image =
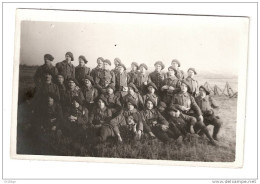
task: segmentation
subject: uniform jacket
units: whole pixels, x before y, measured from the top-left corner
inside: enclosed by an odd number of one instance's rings
[[[179,69],[175,70],[176,74],[175,75],[178,79],[183,80],[184,78],[184,72],[178,68]]]
[[[143,96],[143,98],[144,104],[146,101],[146,100],[150,98],[154,100],[155,104],[156,107],[159,102],[159,99],[157,95],[155,94],[151,94],[149,93]]]
[[[115,74],[109,70],[106,70],[104,69],[100,71],[99,75],[100,75],[97,79],[97,88],[99,88],[100,89],[105,87],[105,83],[107,83],[104,81],[108,80],[109,82],[109,84],[115,85]]]
[[[100,75],[102,70],[102,68],[94,67],[96,68],[92,69],[91,73],[90,71],[90,76],[92,76],[95,83],[96,84],[98,84],[100,80],[101,75],[100,77]]]
[[[128,84],[131,83],[135,83],[135,81],[137,77],[138,72],[136,71],[132,71],[131,69],[131,71],[127,73],[128,80]]]
[[[81,88],[82,90],[83,95],[85,99],[86,104],[87,103],[91,103],[95,102],[99,95],[98,90],[94,87],[92,86],[88,88],[89,87],[84,86]]]
[[[66,89],[68,90],[65,93],[65,103],[63,108],[66,113],[68,112],[71,106],[73,97],[76,96],[78,96],[81,100],[83,103],[84,101],[85,100],[82,92],[81,89],[77,88],[73,89],[75,90]]]
[[[145,87],[144,82],[147,82],[148,84],[148,75],[146,74],[144,74],[140,72],[138,72],[136,79],[134,82],[135,85],[140,92],[145,93],[145,91],[146,85]]]
[[[39,87],[38,89],[37,87],[36,95],[38,99],[38,97],[40,98],[45,97],[48,93],[52,93],[56,95],[57,100],[60,100],[60,94],[59,89],[57,85],[51,82],[52,83],[46,84],[48,83],[42,83]],[[38,106],[40,104],[39,102]]]
[[[134,100],[136,102],[138,110],[140,110],[144,108],[144,103],[143,99],[139,93],[135,93],[132,97],[132,95],[128,93],[128,94],[123,97],[123,103],[124,107],[127,101],[128,103],[128,99],[130,99],[130,98]]]
[[[65,80],[69,78],[75,78],[75,68],[73,64],[72,63],[68,64],[65,60],[56,64],[56,67],[59,73],[63,74]]]
[[[163,83],[164,77],[165,77],[163,72],[162,71],[160,72],[155,71],[151,73],[150,73],[148,77],[148,79],[149,77],[148,82],[153,82],[159,90],[160,89],[161,89]]]
[[[88,122],[88,112],[87,108],[80,106],[77,108],[71,106],[68,112],[67,111],[65,115],[66,117],[67,118],[72,115],[72,116],[77,117],[76,123],[79,125],[86,126]]]
[[[117,91],[121,90],[122,85],[123,86],[127,86],[127,79],[128,81],[127,77],[127,73],[124,71],[123,73],[117,72],[115,74],[115,88]]]
[[[93,125],[101,125],[107,123],[111,120],[113,115],[112,110],[106,107],[105,107],[102,109],[101,110],[98,106],[97,109],[96,107],[90,115],[89,118],[89,122],[90,126]]]
[[[150,110],[146,109],[142,111],[141,110],[141,114],[143,121],[147,123],[147,125],[151,126],[155,126],[151,123],[153,123],[153,121],[157,121],[157,126],[158,124],[162,125],[166,125],[168,126],[169,124],[167,120],[163,117],[157,109],[152,109]]]
[[[121,106],[120,97],[114,94],[110,94],[104,93],[106,94],[101,94],[101,97],[103,97],[107,100],[108,104],[108,106],[112,108],[116,107]]]
[[[175,107],[175,108],[180,110],[180,112],[188,113],[188,114],[194,111],[194,113],[198,116],[202,115],[202,113],[193,96],[188,93],[178,92],[180,93],[175,94],[172,99],[171,104],[171,106]],[[186,106],[184,107],[189,108],[191,109],[187,112],[181,110],[180,106]]]
[[[190,77],[188,77],[184,80],[190,85],[192,94],[194,96],[199,93],[199,88],[198,81]]]
[[[82,83],[82,79],[87,75],[90,75],[90,68],[85,66],[81,67],[82,66],[76,66],[75,69],[75,76],[76,80],[80,83]]]
[[[205,98],[203,98],[200,96],[196,97],[195,99],[203,114],[209,112],[207,111],[212,111],[212,108],[217,108],[218,106],[214,100],[212,99],[213,98],[207,95]]]
[[[139,130],[143,131],[143,124],[141,115],[139,111],[135,109],[134,109],[131,111],[126,109],[126,110],[123,111],[123,115],[125,119],[126,122],[127,120],[130,116],[132,116],[134,121],[136,124],[136,129]]]
[[[36,72],[34,76],[34,81],[36,85],[37,86],[44,81],[44,73],[48,72],[51,73],[53,79],[55,79],[55,78],[58,73],[58,71],[56,67],[51,64],[49,65],[44,64],[37,68]]]

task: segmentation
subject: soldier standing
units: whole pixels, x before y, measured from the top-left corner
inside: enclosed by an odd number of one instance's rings
[[[130,83],[134,83],[134,82],[136,79],[138,71],[138,63],[134,62],[132,62],[131,65],[131,70],[132,71],[128,72],[128,85]]]
[[[93,69],[92,70],[90,73],[90,77],[91,75],[93,79],[95,84],[98,84],[100,80],[100,74],[103,68],[103,63],[104,59],[101,57],[100,56],[97,60],[97,66]]]
[[[175,71],[175,73],[176,77],[180,80],[183,80],[184,78],[184,72],[178,68],[182,65],[180,63],[177,59],[173,59],[171,63],[171,65]]]
[[[117,68],[117,72],[115,74],[115,88],[116,92],[118,92],[125,86],[127,86],[127,78],[126,67],[121,63],[119,64],[118,64]]]
[[[90,68],[85,65],[88,63],[88,62],[84,56],[82,54],[81,57],[80,55],[78,59],[79,61],[79,65],[75,67],[75,76],[76,80],[81,84],[78,85],[82,86],[82,80],[86,75],[90,75]]]
[[[198,95],[199,91],[198,81],[194,78],[194,75],[197,75],[197,73],[195,69],[193,68],[189,68],[188,71],[188,76],[185,80],[189,85],[191,87],[191,91],[190,91],[193,96],[196,97]]]
[[[148,82],[148,74],[146,72],[148,69],[147,65],[143,63],[141,64],[140,64],[139,68],[139,72],[137,74],[136,81],[135,79],[134,83],[139,91],[141,95],[144,95],[146,90],[145,91],[146,87],[146,86]]]
[[[160,89],[161,89],[165,75],[162,71],[165,67],[163,63],[161,61],[157,61],[157,63],[156,61],[154,65],[155,67],[155,71],[149,74],[148,79],[149,77],[148,82],[153,82],[159,90]],[[160,96],[161,96],[161,93],[157,94]]]
[[[66,81],[69,78],[75,78],[75,68],[73,64],[70,62],[75,60],[74,59],[72,52],[71,54],[71,52],[67,52],[65,55],[65,60],[56,64],[56,68],[57,68],[59,73],[61,73],[64,77]]]
[[[103,61],[103,70],[100,71],[99,83],[96,84],[97,88],[100,89],[104,88],[107,82],[106,82],[108,79],[109,84],[115,85],[115,74],[109,70],[109,66],[111,66],[111,64],[110,60],[107,59]]]

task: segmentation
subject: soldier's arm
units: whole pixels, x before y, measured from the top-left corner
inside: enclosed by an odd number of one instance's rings
[[[219,108],[219,106],[213,98],[209,96],[209,101],[212,108]]]
[[[201,116],[202,114],[200,107],[198,106],[193,96],[190,96],[191,104],[191,108],[195,111],[197,116]]]
[[[159,111],[157,111],[158,118],[159,122],[161,125],[165,125],[168,126],[169,124],[167,120],[163,117]]]

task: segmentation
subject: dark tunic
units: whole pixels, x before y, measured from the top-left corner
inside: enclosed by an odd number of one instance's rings
[[[199,92],[199,88],[198,81],[190,77],[188,77],[184,80],[187,82],[191,88],[191,92],[193,96],[197,95]]]
[[[82,84],[82,80],[86,75],[90,75],[90,68],[89,68],[85,66],[80,67],[82,66],[76,66],[75,69],[75,77],[77,81],[81,84]]]
[[[160,89],[161,89],[163,82],[164,78],[164,74],[161,70],[161,72],[153,71],[155,72],[150,73],[148,77],[150,79],[147,81],[152,82],[153,82],[159,90]]]
[[[52,79],[56,79],[55,78],[58,73],[58,71],[56,67],[51,64],[49,65],[44,64],[37,68],[36,72],[34,76],[34,81],[36,85],[37,86],[44,81],[44,73],[49,72],[47,73],[51,73],[52,77]]]
[[[115,87],[116,91],[120,91],[123,85],[124,87],[127,86],[127,73],[124,71],[123,73],[117,72],[115,74]]]
[[[72,63],[68,64],[65,60],[56,64],[56,67],[59,73],[63,74],[65,80],[69,78],[75,78],[75,68],[73,64]]]
[[[143,99],[139,93],[135,93],[134,95],[128,94],[126,95],[122,98],[123,102],[122,101],[123,106],[126,106],[126,104],[129,100],[130,99],[134,100],[135,101],[137,105],[137,109],[140,110],[142,110],[144,108],[144,104]]]
[[[145,94],[146,90],[146,86],[143,84],[146,82],[148,82],[148,76],[147,74],[143,74],[139,72],[138,73],[136,79],[134,82],[135,85],[141,94]]]
[[[131,71],[127,73],[128,81],[128,85],[130,83],[134,83],[137,77],[138,71],[132,71],[131,69]]]

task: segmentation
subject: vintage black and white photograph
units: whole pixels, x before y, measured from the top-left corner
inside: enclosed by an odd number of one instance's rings
[[[206,16],[103,12],[74,12],[58,10],[17,10],[15,61],[17,80],[14,84],[13,103],[15,107],[12,124],[13,150],[15,157],[31,155],[70,158],[110,158],[143,160],[186,161],[217,163],[236,163],[239,155],[243,154],[243,132],[245,107],[248,31],[249,21],[247,17]]]

